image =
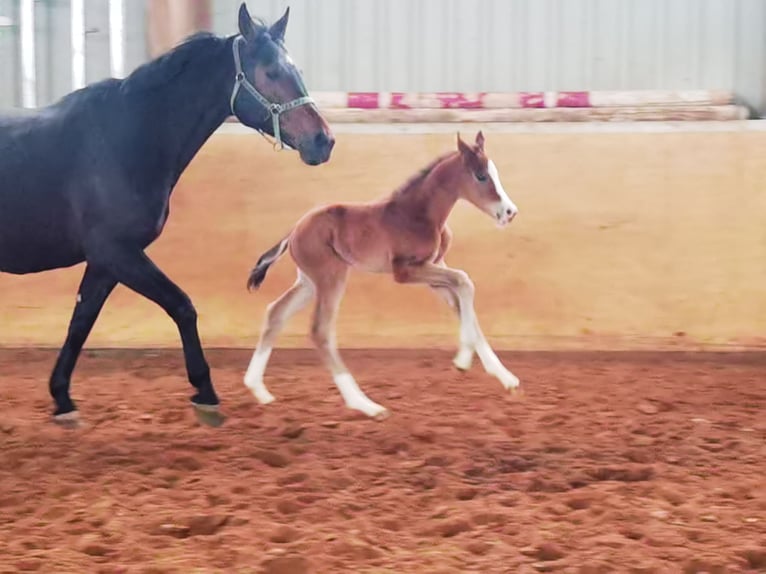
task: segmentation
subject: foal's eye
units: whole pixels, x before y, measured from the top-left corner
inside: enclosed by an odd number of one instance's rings
[[[475,174],[476,179],[480,182],[485,182],[487,179],[487,175],[485,174]]]

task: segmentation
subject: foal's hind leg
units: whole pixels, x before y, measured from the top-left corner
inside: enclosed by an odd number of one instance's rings
[[[54,422],[64,426],[73,427],[79,424],[76,407],[69,394],[71,376],[80,352],[106,300],[116,285],[116,280],[105,270],[89,264],[86,268],[78,290],[77,301],[70,322],[66,339],[61,349],[50,378],[49,387],[50,393],[55,403]]]
[[[285,293],[268,306],[263,329],[257,346],[253,354],[244,379],[245,384],[261,404],[267,404],[274,401],[274,397],[267,389],[263,380],[265,369],[276,339],[283,326],[290,317],[302,309],[310,300],[314,292],[313,284],[299,271],[297,280]]]
[[[313,318],[311,331],[312,339],[325,365],[330,369],[335,383],[347,407],[353,409],[358,410],[370,417],[382,419],[388,416],[388,411],[382,406],[369,399],[359,387],[340,357],[337,348],[334,323],[344,291],[347,268],[332,275],[332,279],[324,279],[316,283],[317,293],[317,300]]]

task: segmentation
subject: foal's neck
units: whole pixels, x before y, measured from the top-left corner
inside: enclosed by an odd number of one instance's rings
[[[459,191],[450,172],[455,168],[454,162],[460,161],[460,154],[456,152],[447,156],[431,168],[421,180],[401,194],[396,194],[393,199],[406,207],[406,212],[414,218],[427,221],[437,229],[443,228],[452,209],[459,198]]]

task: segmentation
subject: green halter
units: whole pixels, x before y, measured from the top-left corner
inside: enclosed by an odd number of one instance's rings
[[[275,139],[274,148],[280,150],[285,148],[281,135],[279,116],[288,111],[306,104],[315,102],[310,96],[303,96],[283,104],[271,102],[256,89],[246,77],[242,69],[239,48],[239,43],[243,41],[242,36],[237,36],[232,43],[233,54],[235,66],[235,81],[233,91],[230,100],[230,105],[232,113],[238,117],[235,111],[235,103],[242,87],[260,103],[264,106],[271,116],[273,124],[273,131]],[[265,136],[264,132],[258,128],[259,132]]]

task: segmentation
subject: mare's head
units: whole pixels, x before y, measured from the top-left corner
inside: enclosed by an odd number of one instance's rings
[[[334,142],[334,138],[329,127],[310,98],[299,71],[285,48],[284,39],[289,16],[289,7],[279,20],[269,26],[253,21],[244,2],[240,6],[238,22],[240,37],[235,38],[233,47],[235,62],[239,64],[231,101],[232,112],[243,124],[275,137],[277,145],[285,144],[299,151],[302,161],[309,165],[317,165],[329,161]]]
[[[493,218],[500,227],[505,226],[516,216],[518,210],[505,191],[500,180],[497,168],[493,161],[486,156],[484,149],[484,135],[479,131],[473,145],[465,143],[458,133],[457,140],[457,145],[461,160],[462,171],[455,184],[459,191],[460,197],[468,201]]]

